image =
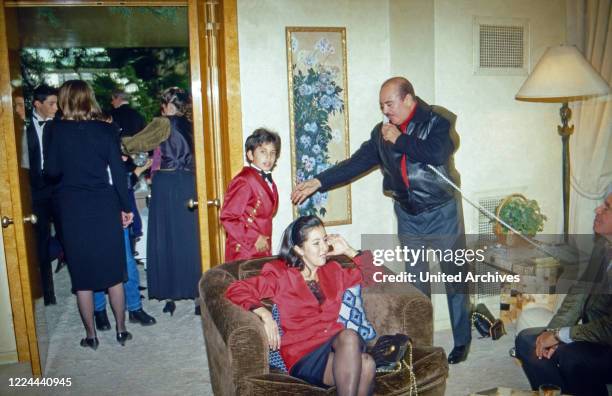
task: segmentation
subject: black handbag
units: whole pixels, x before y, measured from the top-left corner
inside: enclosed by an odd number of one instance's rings
[[[401,367],[401,361],[405,354],[411,341],[408,335],[398,333],[394,335],[384,335],[379,338],[369,352],[372,356],[376,364],[377,371],[395,371]]]
[[[501,320],[494,317],[485,305],[481,303],[477,305],[475,310],[472,314],[471,319],[474,326],[482,338],[490,337],[494,340],[498,339],[506,333],[504,324]]]

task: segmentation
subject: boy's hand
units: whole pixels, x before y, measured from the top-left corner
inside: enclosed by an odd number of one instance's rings
[[[255,243],[255,247],[257,252],[262,252],[268,250],[269,250],[269,241],[268,243],[269,237],[260,234]]]

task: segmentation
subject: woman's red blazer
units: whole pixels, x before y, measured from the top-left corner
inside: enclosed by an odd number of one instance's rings
[[[320,305],[297,268],[290,268],[280,259],[265,264],[260,275],[232,283],[226,291],[226,297],[234,303],[248,310],[262,306],[260,299],[270,299],[278,306],[281,324],[284,333],[281,339],[280,352],[289,370],[298,360],[318,347],[345,328],[338,320],[343,295],[346,289],[363,281],[361,266],[371,267],[372,255],[370,251],[365,251],[353,259],[356,268],[343,268],[337,261],[330,261],[317,271],[320,287],[326,298],[324,302]]]

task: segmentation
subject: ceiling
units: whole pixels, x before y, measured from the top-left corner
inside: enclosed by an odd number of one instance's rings
[[[188,24],[186,7],[26,7],[16,9],[18,24],[20,48],[55,48],[88,47],[123,48],[136,47],[188,47]]]

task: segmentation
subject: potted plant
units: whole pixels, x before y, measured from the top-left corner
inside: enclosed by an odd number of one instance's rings
[[[528,199],[524,196],[520,194],[512,194],[502,200],[496,209],[496,215],[505,222],[522,234],[529,237],[533,237],[538,232],[543,230],[543,226],[547,218],[541,211],[537,201]],[[495,233],[501,242],[510,245],[521,239],[517,237],[506,227],[497,221],[495,221]]]

